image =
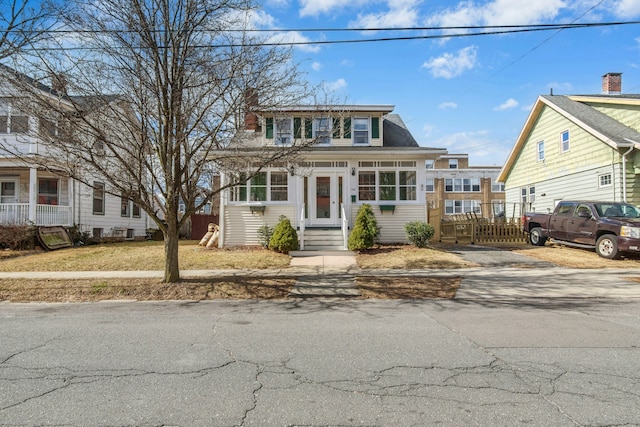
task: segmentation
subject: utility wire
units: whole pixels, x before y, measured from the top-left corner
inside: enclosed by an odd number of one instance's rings
[[[494,31],[470,32],[392,37],[384,37],[336,40],[304,41],[262,41],[254,43],[231,43],[204,45],[194,45],[193,48],[255,47],[295,46],[312,45],[321,45],[367,43],[395,41],[422,40],[484,36],[546,31],[559,31],[571,29],[605,27],[629,25],[639,25],[640,21],[623,21],[623,22],[553,24],[489,26],[439,27],[391,28],[367,29],[298,29],[276,30],[230,30],[228,31],[261,32],[274,32],[278,34],[289,32],[352,31],[415,31],[436,30],[440,31],[451,30],[463,30],[494,29]],[[54,47],[32,48],[28,50],[92,50],[96,48],[80,46],[76,47]],[[96,31],[84,30],[80,31],[62,30],[51,30],[60,33],[107,33],[116,32],[121,33],[124,31],[108,30]],[[169,46],[157,46],[157,48],[164,49]],[[134,33],[136,31],[128,31]]]

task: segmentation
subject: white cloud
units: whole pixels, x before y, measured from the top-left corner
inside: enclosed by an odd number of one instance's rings
[[[477,4],[471,1],[460,2],[456,7],[447,9],[438,13],[426,20],[429,25],[454,26],[531,24],[549,21],[557,17],[562,9],[568,7],[564,0],[539,0],[527,2],[524,8],[522,0],[494,0],[483,4]],[[635,0],[622,0],[626,2]]]
[[[318,62],[313,62],[311,66],[311,68],[315,71],[320,71],[321,67],[322,69],[322,64]]]
[[[269,36],[268,42],[275,43],[307,43],[313,41],[307,37],[296,31],[289,31],[291,32],[275,33],[270,37]],[[320,51],[320,46],[311,44],[304,44],[300,45],[295,45],[294,47],[302,51],[315,53]]]
[[[425,137],[431,136],[432,132],[437,128],[433,125],[427,124],[424,124],[422,128],[424,138]]]
[[[450,102],[444,102],[440,104],[439,104],[438,108],[444,110],[457,108],[457,103],[449,101]]]
[[[519,105],[518,101],[512,98],[510,98],[497,107],[494,108],[494,111],[503,111],[515,108]]]
[[[437,78],[439,77],[449,79],[461,75],[465,70],[474,68],[477,64],[477,46],[469,46],[460,50],[456,54],[446,53],[438,57],[429,59],[421,67],[429,69],[432,75]]]
[[[637,18],[640,14],[640,0],[620,0],[614,7],[614,11],[617,16],[621,18]]]
[[[333,82],[325,82],[324,85],[327,91],[334,92],[344,88],[347,87],[347,83],[345,79],[341,78]]]
[[[421,2],[418,0],[390,0],[388,4],[389,8],[387,11],[377,13],[365,14],[358,14],[357,21],[353,21],[348,25],[352,28],[386,28],[391,27],[395,28],[402,27],[409,27],[417,25],[419,18],[419,12],[418,7]]]
[[[476,166],[483,165],[498,165],[502,163],[507,156],[512,146],[513,141],[500,141],[492,137],[488,130],[479,130],[462,132],[447,135],[430,143],[431,146],[447,148],[450,153],[460,153],[469,154],[470,162]]]
[[[323,13],[328,13],[336,9],[342,9],[345,5],[344,0],[301,0],[299,4],[303,7],[300,10],[300,17],[311,16],[315,16],[319,15]]]

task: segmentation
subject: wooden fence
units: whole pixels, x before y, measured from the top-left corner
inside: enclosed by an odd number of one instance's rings
[[[440,219],[440,236],[439,240],[442,242],[486,243],[513,243],[526,242],[526,235],[522,232],[520,218],[513,218],[507,219],[503,218],[489,219],[479,217],[473,213],[459,215],[449,215]]]

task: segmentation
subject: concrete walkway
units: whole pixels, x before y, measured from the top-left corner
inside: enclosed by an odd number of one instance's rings
[[[353,251],[323,251],[321,252],[292,252],[290,266],[297,269],[315,270],[317,274],[298,278],[289,296],[295,298],[310,298],[314,297],[347,298],[360,296],[360,292],[355,285],[355,273],[359,271]]]

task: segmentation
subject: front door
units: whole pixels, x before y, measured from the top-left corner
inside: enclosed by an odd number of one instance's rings
[[[339,225],[340,213],[339,212],[342,194],[341,188],[343,180],[342,176],[335,173],[322,174],[314,175],[309,178],[309,191],[308,195],[309,207],[309,223],[311,226],[318,225],[324,225],[335,226]]]

